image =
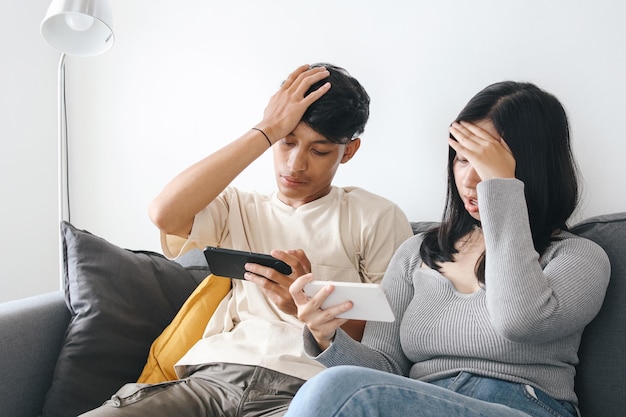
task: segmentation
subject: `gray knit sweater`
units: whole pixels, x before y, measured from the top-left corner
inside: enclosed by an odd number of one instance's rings
[[[422,240],[420,235],[410,238],[396,251],[383,280],[383,286],[397,318],[393,323],[371,322],[367,324],[362,343],[356,342],[339,329],[332,345],[322,353],[306,328],[304,333],[305,351],[327,367],[348,364],[370,367],[425,381],[429,381],[453,375],[461,371],[527,384],[545,391],[555,398],[577,403],[574,387],[575,366],[578,361],[577,352],[584,326],[590,322],[600,309],[609,280],[610,268],[608,257],[596,243],[563,231],[540,258],[533,248],[522,181],[512,179],[494,179],[481,182],[477,190],[486,249],[486,287],[471,294],[460,294],[447,279],[434,270],[422,268],[419,250]]]

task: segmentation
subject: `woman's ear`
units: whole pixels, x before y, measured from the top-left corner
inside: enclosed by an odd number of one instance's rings
[[[360,146],[361,141],[360,138],[356,138],[354,139],[353,139],[349,142],[345,144],[344,154],[341,160],[341,164],[348,162],[354,155],[358,150]]]

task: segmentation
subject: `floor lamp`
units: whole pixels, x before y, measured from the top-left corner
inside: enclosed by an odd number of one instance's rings
[[[112,11],[107,0],[52,0],[45,16],[40,25],[40,30],[43,37],[50,45],[61,52],[58,68],[58,211],[59,221],[70,221],[70,203],[68,163],[67,120],[65,90],[65,59],[67,55],[86,57],[102,54],[110,49],[114,42]],[[61,285],[63,285],[63,250],[60,244]]]

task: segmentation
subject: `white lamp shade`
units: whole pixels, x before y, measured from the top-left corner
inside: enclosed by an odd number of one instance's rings
[[[66,54],[85,57],[99,55],[110,49],[114,42],[112,11],[107,0],[52,0],[47,12],[41,24],[40,29],[43,37],[53,47]]]

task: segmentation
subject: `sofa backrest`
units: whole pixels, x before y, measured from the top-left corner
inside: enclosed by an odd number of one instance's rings
[[[626,212],[589,218],[574,226],[571,231],[594,241],[604,248],[611,262],[611,277],[603,305],[598,315],[585,329],[579,351],[579,362],[575,383],[576,390],[579,400],[582,417],[621,417],[626,415]]]
[[[593,217],[585,220],[572,227],[571,232],[597,242],[605,251],[611,261],[611,277],[603,305],[598,315],[585,329],[581,342],[575,385],[582,417],[623,417],[626,413],[626,212]],[[438,223],[432,222],[412,222],[413,233],[423,232]]]

